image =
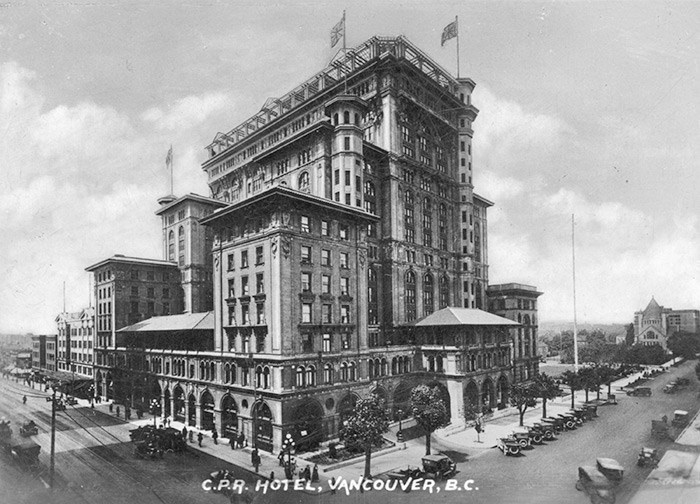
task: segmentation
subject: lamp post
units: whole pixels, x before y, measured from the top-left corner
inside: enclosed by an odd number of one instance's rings
[[[285,469],[285,474],[287,477],[287,479],[292,479],[291,455],[292,451],[295,447],[295,442],[292,437],[291,433],[287,433],[282,445],[282,450],[287,453],[287,463]]]
[[[154,427],[158,426],[157,425],[156,421],[157,417],[157,413],[160,405],[158,400],[154,398],[154,399],[151,400],[150,408],[154,418]]]

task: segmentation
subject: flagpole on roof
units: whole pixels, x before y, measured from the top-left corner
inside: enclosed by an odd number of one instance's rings
[[[173,160],[172,145],[171,143],[170,152],[170,177],[171,187],[170,194],[174,194],[174,175]]]
[[[457,44],[456,42],[457,60],[457,76],[458,80],[460,78],[460,74],[459,47],[460,43],[459,42],[459,33],[458,16],[455,16],[455,21],[457,29],[456,32]]]
[[[346,36],[346,15],[344,9],[343,14],[343,43],[344,59],[345,67],[347,64],[347,59]],[[347,79],[348,71],[346,66],[345,70],[345,74],[344,93],[347,94]]]

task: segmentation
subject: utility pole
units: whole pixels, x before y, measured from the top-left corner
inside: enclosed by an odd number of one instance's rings
[[[56,404],[56,394],[55,383],[52,389],[53,391],[52,402],[51,438],[50,463],[50,486],[52,492],[54,488],[55,456],[55,438]]]

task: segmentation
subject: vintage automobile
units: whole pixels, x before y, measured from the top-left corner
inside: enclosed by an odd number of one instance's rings
[[[531,429],[540,432],[544,439],[545,440],[552,440],[556,438],[555,431],[554,427],[550,423],[543,422],[539,423],[533,423]]]
[[[673,381],[669,383],[663,388],[663,393],[675,393],[677,390],[677,381]]]
[[[65,401],[67,405],[74,406],[78,404],[78,402],[76,398],[72,396],[66,396]]]
[[[578,468],[578,479],[576,483],[576,489],[585,492],[590,498],[592,503],[597,504],[615,504],[614,484],[608,478],[595,467],[589,466],[583,466]]]
[[[573,414],[576,420],[577,425],[583,425],[584,421],[588,419],[586,416],[586,412],[585,408],[579,407],[577,407],[567,412]]]
[[[517,438],[524,435],[527,436],[528,444],[521,447],[525,448],[529,445],[536,444],[538,445],[544,443],[544,434],[542,430],[534,427],[528,426],[525,426],[517,428],[513,431],[513,435]]]
[[[599,416],[598,413],[598,402],[591,402],[585,403],[582,407],[585,411],[585,415],[587,420],[593,419]],[[605,404],[608,401],[604,401]]]
[[[31,420],[20,426],[19,432],[21,436],[26,437],[38,434],[38,428],[34,421]]]
[[[210,473],[211,485],[211,489],[212,493],[229,493],[226,491],[230,491],[228,487],[224,487],[220,490],[220,482],[224,480],[231,480],[235,479],[235,475],[227,470],[221,470]]]
[[[576,419],[576,418],[573,414],[569,413],[562,413],[564,414],[560,414],[557,416],[563,419],[564,425],[566,429],[571,430],[575,429],[577,424]]]
[[[510,435],[513,439],[521,445],[521,449],[525,449],[531,445],[531,438],[528,430],[522,430],[518,429],[518,430],[513,431],[511,435]]]
[[[416,479],[420,477],[422,473],[420,468],[413,466],[408,465],[406,469],[396,469],[386,474],[389,480],[394,480],[405,481],[411,478]]]
[[[617,461],[611,458],[596,458],[596,466],[599,471],[604,474],[607,479],[617,484],[623,479],[624,469]]]
[[[557,417],[546,417],[541,419],[542,423],[550,424],[556,432],[562,432],[565,428],[564,419]]]
[[[658,465],[659,459],[658,454],[658,450],[656,449],[646,447],[642,447],[638,456],[637,465],[640,467],[650,466],[655,467]]]
[[[626,393],[628,396],[641,397],[649,397],[653,394],[650,387],[634,387],[634,388],[627,390]]]
[[[153,442],[139,441],[135,443],[134,454],[137,458],[154,460],[158,457],[163,458],[163,450],[158,449],[157,445]]]
[[[689,412],[682,410],[674,410],[674,416],[671,422],[671,426],[681,428],[686,426],[689,421]]]
[[[500,450],[506,455],[519,455],[521,451],[521,445],[514,438],[510,437],[502,438],[497,440],[497,445]]]
[[[456,465],[448,456],[440,454],[436,454],[432,455],[427,455],[422,458],[423,469],[422,474],[423,478],[440,480],[447,479],[453,476],[457,471]]]

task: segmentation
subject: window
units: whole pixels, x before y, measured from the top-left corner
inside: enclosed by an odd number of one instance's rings
[[[350,137],[344,137],[344,150],[348,151],[352,148],[351,147]]]
[[[322,307],[322,322],[325,323],[332,323],[332,305],[330,304],[324,304]]]
[[[138,286],[132,286],[131,289],[131,295],[134,296],[138,296],[139,294],[139,290]]]
[[[309,217],[307,216],[302,215],[300,219],[301,221],[301,231],[305,233],[310,233]]]
[[[415,273],[412,271],[407,271],[405,278],[405,293],[406,315],[406,321],[414,321],[416,317],[416,282]]]
[[[147,297],[150,298],[154,298],[155,296],[155,290],[153,287],[149,287],[148,289],[147,287]]]
[[[168,260],[171,261],[175,261],[175,236],[174,231],[170,230],[168,237]]]
[[[147,280],[152,281],[154,281],[155,277],[155,275],[153,271],[148,271],[147,274]]]
[[[350,322],[350,306],[348,305],[342,305],[341,308],[341,321],[340,319],[341,324],[349,324]]]
[[[341,240],[348,240],[349,238],[349,228],[346,224],[341,224],[339,227],[339,236]]]
[[[325,220],[322,220],[321,223],[321,235],[324,236],[329,236],[329,222]]]
[[[264,264],[263,250],[263,246],[259,246],[257,247],[256,248],[256,265],[260,265]]]
[[[322,275],[322,287],[321,292],[324,293],[329,294],[331,291],[331,279],[330,275]]]
[[[322,337],[322,351],[327,353],[332,351],[331,350],[331,335],[328,333],[324,333]],[[329,366],[329,364],[326,365]]]
[[[340,268],[349,268],[348,253],[346,252],[341,252],[340,255]]]
[[[228,310],[228,325],[230,326],[234,326],[235,324],[235,307],[229,305]]]
[[[163,288],[163,292],[162,297],[164,298],[168,298],[170,297],[170,293],[169,288]]]
[[[334,184],[336,184],[336,185],[340,183],[340,170],[336,169],[334,172]]]
[[[331,258],[330,250],[325,250],[325,249],[321,251],[321,262],[323,266],[331,266],[330,256]]]
[[[264,275],[263,273],[260,273],[256,274],[256,294],[263,294],[265,290],[264,287]]]
[[[309,246],[301,246],[301,262],[306,263],[311,263],[311,247]]]
[[[315,386],[316,384],[316,370],[315,366],[311,365],[306,370],[306,385],[309,386]]]
[[[312,304],[308,303],[302,303],[302,323],[311,323],[312,319],[311,314]]]
[[[345,186],[350,186],[351,174],[352,173],[348,170],[347,169],[344,173],[344,178]]]
[[[305,292],[310,292],[311,290],[311,273],[309,273],[303,272],[305,273],[301,273],[301,281],[302,291]]]
[[[256,306],[256,324],[259,325],[264,325],[265,323],[265,316],[264,303],[257,303]],[[259,344],[262,340],[262,338],[260,335],[257,340]]]
[[[345,277],[341,277],[340,280],[340,291],[341,295],[348,296],[349,294],[349,278]]]
[[[228,279],[228,297],[231,298],[235,297],[235,279]]]
[[[227,269],[230,271],[234,269],[234,254],[228,254],[227,259]]]
[[[131,270],[130,275],[131,273],[131,279],[134,280],[138,280],[139,276],[139,271],[137,270]]]
[[[251,324],[250,323],[250,308],[248,304],[242,304],[241,306],[242,324],[247,325]]]
[[[425,274],[423,281],[423,296],[424,314],[427,315],[434,311],[434,296],[433,277],[429,274]]]
[[[305,192],[309,192],[310,190],[309,177],[309,173],[305,171],[298,176],[298,187],[299,191]]]
[[[332,364],[325,364],[324,367],[324,383],[327,384],[332,384],[333,382],[333,369],[331,365]]]
[[[178,253],[179,257],[178,262],[180,266],[184,266],[185,260],[185,234],[184,227],[180,226],[178,232]]]
[[[244,296],[248,296],[250,295],[249,288],[249,283],[248,276],[244,276],[242,277],[241,278],[241,295]]]
[[[247,250],[243,250],[242,252],[241,250],[241,268],[246,268],[249,266],[248,259],[248,252]]]

